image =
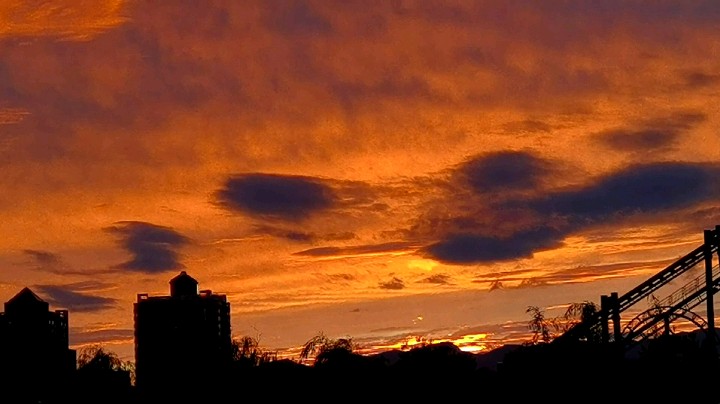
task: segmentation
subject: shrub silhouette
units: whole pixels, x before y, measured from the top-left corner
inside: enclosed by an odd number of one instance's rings
[[[75,386],[75,398],[77,402],[82,403],[98,402],[101,396],[104,403],[124,403],[130,399],[131,387],[134,371],[132,363],[123,361],[113,352],[106,350],[102,345],[92,345],[81,349],[78,356]]]

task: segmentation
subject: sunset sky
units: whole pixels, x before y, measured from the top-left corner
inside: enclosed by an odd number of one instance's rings
[[[0,301],[7,301],[27,285],[55,309],[69,309],[71,346],[102,343],[125,359],[133,358],[133,307],[137,294],[168,295],[168,281],[183,269],[200,282],[200,288],[227,295],[232,308],[232,335],[256,337],[264,349],[282,351],[297,347],[322,332],[331,338],[350,337],[365,348],[392,347],[418,339],[450,339],[474,350],[527,339],[528,305],[540,306],[553,316],[572,302],[599,301],[602,294],[623,293],[701,244],[704,231],[720,223],[720,1],[403,1],[270,1],[2,0],[0,12]]]

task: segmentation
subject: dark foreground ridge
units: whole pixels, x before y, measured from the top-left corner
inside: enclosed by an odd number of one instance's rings
[[[2,403],[186,403],[221,400],[227,403],[239,403],[251,401],[272,402],[291,400],[322,402],[399,402],[464,399],[471,397],[490,399],[502,397],[504,403],[556,394],[551,402],[596,402],[621,397],[625,400],[649,400],[666,399],[673,390],[664,385],[671,376],[698,384],[714,382],[720,369],[716,352],[708,351],[703,331],[658,337],[644,346],[631,358],[608,346],[587,342],[558,345],[544,343],[502,347],[484,354],[465,353],[451,343],[428,344],[405,351],[390,351],[373,355],[361,355],[342,348],[325,351],[309,366],[288,359],[272,360],[256,365],[238,360],[226,369],[204,373],[200,368],[193,379],[167,380],[162,388],[140,389],[132,385],[127,371],[100,366],[75,372],[67,377],[42,386],[23,380],[13,380],[12,372],[5,372],[3,390]],[[683,398],[689,402],[707,399],[706,389],[683,389]],[[592,397],[593,401],[578,401],[573,391],[578,385],[587,390],[579,396]]]

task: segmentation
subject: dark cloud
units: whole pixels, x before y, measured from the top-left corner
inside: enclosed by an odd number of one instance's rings
[[[522,280],[518,286],[515,287],[517,288],[530,288],[544,286],[548,285],[549,283],[546,279],[538,277],[529,277],[531,278],[526,278]]]
[[[316,235],[314,233],[282,228],[267,226],[256,226],[254,233],[259,234],[266,234],[275,237],[285,239],[291,241],[305,243],[309,243],[316,239]]]
[[[332,246],[315,248],[304,250],[294,253],[294,255],[313,256],[317,257],[330,256],[359,255],[395,252],[413,250],[416,248],[416,244],[409,242],[390,242],[388,243],[354,246],[338,247]]]
[[[346,282],[355,280],[357,278],[353,275],[348,273],[342,273],[338,274],[329,274],[325,276],[332,281],[337,281]]]
[[[22,251],[23,254],[31,259],[30,264],[34,265],[34,269],[63,275],[95,275],[103,273],[113,272],[106,269],[89,269],[85,268],[75,269],[65,263],[60,255],[54,253],[49,251],[28,249]]]
[[[424,255],[442,262],[452,264],[471,264],[484,263],[532,257],[533,253],[537,251],[560,247],[564,234],[558,230],[547,227],[540,227],[526,231],[522,231],[505,238],[500,238],[493,236],[473,234],[455,234],[447,235],[440,241],[423,248]]]
[[[688,207],[719,195],[718,181],[720,170],[718,166],[678,162],[661,162],[642,165],[634,165],[600,179],[593,184],[580,189],[552,193],[531,203],[531,208],[546,216],[561,216],[569,219],[573,226],[630,215],[659,213]]]
[[[313,240],[313,238],[312,234],[301,232],[293,231],[290,231],[282,233],[281,237],[291,241],[305,242],[309,242]]]
[[[314,238],[317,239],[329,241],[347,241],[359,238],[358,237],[357,234],[353,232],[348,231],[346,232],[329,233],[318,235]]]
[[[548,173],[549,167],[547,162],[529,153],[518,151],[502,151],[472,158],[462,164],[458,171],[474,191],[481,193],[490,193],[511,190],[527,190],[537,187],[544,175]]]
[[[62,307],[74,312],[93,312],[111,308],[115,305],[116,299],[109,298],[100,296],[90,295],[78,292],[75,290],[78,285],[80,290],[86,289],[88,285],[80,285],[70,284],[68,285],[37,285],[36,287],[42,295],[46,298],[48,302],[55,306]]]
[[[346,106],[354,102],[363,101],[370,102],[377,99],[395,99],[404,100],[411,99],[415,100],[422,99],[436,99],[440,96],[434,92],[428,82],[418,77],[404,77],[403,72],[388,73],[374,81],[348,81],[340,79],[336,79],[331,85],[333,92],[339,99]]]
[[[528,119],[526,120],[510,122],[504,125],[503,124],[503,129],[510,134],[516,135],[519,133],[523,133],[528,132],[532,133],[539,132],[550,132],[553,128],[550,124],[539,120]]]
[[[405,288],[405,286],[404,282],[400,279],[396,277],[393,277],[390,281],[386,282],[382,282],[378,285],[382,289],[400,290]]]
[[[356,234],[352,232],[324,233],[319,233],[281,227],[265,225],[258,225],[254,227],[254,234],[264,234],[292,241],[304,243],[308,243],[320,240],[323,241],[345,241],[357,238]]]
[[[504,151],[475,156],[454,167],[446,185],[446,195],[431,203],[408,231],[408,236],[435,242],[421,248],[420,252],[424,255],[442,262],[463,265],[508,260],[532,256],[534,251],[556,247],[560,245],[564,235],[562,227],[538,223],[537,212],[520,202],[533,198],[550,184],[561,167],[557,164],[523,151]]]
[[[38,265],[43,267],[48,266],[53,266],[57,265],[62,261],[58,255],[51,252],[38,250],[27,249],[22,251],[25,255],[29,256],[35,260]]]
[[[623,151],[650,151],[654,149],[664,148],[675,143],[678,138],[679,133],[673,130],[666,130],[646,129],[648,130],[631,131],[615,130],[602,133],[600,136],[601,141],[613,149]]]
[[[426,278],[421,281],[422,283],[441,284],[451,284],[451,279],[449,275],[445,274],[436,274],[430,276]]]
[[[712,206],[710,207],[705,207],[698,209],[691,214],[690,217],[692,219],[692,223],[720,223],[720,206]]]
[[[680,130],[685,130],[690,129],[707,120],[707,114],[700,111],[688,110],[690,111],[680,111],[667,117],[659,117],[643,123],[646,127],[655,128],[664,128]]]
[[[476,2],[457,2],[452,5],[441,2],[423,2],[408,4],[394,5],[405,12],[420,16],[428,20],[461,25],[467,25],[485,21],[500,29],[503,23],[522,21],[522,10],[546,16],[550,19],[565,24],[556,24],[545,29],[556,34],[559,38],[551,37],[557,41],[589,40],[592,33],[604,36],[618,28],[617,20],[620,16],[625,20],[634,21],[637,29],[643,29],[649,26],[667,26],[674,22],[699,25],[704,23],[714,25],[720,16],[720,6],[714,0],[700,0],[685,4],[676,2],[655,3],[650,7],[644,3],[629,2],[621,0],[611,0],[600,2],[584,0],[569,2],[532,2],[502,3],[505,7],[478,7]],[[533,30],[519,30],[514,34],[530,40],[547,39],[543,36],[532,36]],[[577,38],[562,38],[576,32]]]
[[[529,269],[517,269],[506,271],[499,273],[491,272],[493,273],[484,273],[478,274],[472,282],[475,283],[493,284],[500,283],[502,287],[502,282],[518,282],[526,278],[531,274],[538,271],[535,269]]]
[[[305,1],[293,1],[289,4],[283,3],[267,3],[268,10],[266,19],[269,27],[285,35],[291,36],[302,35],[319,35],[331,33],[333,30],[330,20],[321,15],[311,4]]]
[[[216,197],[220,204],[228,209],[238,211],[248,215],[269,218],[293,221],[304,219],[315,213],[332,208],[337,202],[335,194],[332,188],[320,180],[313,177],[254,173],[235,176],[227,179],[222,188],[216,193]]]
[[[688,130],[707,119],[705,113],[691,111],[689,112],[680,112],[668,117],[658,118],[640,123],[634,128],[623,128],[602,132],[595,136],[600,142],[614,150],[636,152],[650,152],[668,148],[676,143],[684,131]]]
[[[504,289],[505,287],[502,281],[498,280],[492,280],[494,281],[490,281],[489,291]]]
[[[694,71],[685,73],[682,78],[687,86],[692,89],[695,89],[707,87],[714,85],[720,81],[720,75],[714,74],[710,74],[700,71]]]
[[[425,238],[434,237],[436,241],[421,248],[421,252],[427,257],[450,264],[466,265],[533,257],[533,252],[560,247],[565,236],[598,225],[635,218],[640,219],[645,215],[668,214],[696,206],[720,196],[720,166],[711,164],[676,162],[660,162],[633,165],[601,177],[588,184],[527,198],[513,198],[504,200],[502,204],[489,204],[480,209],[470,207],[471,215],[458,209],[454,215],[426,218],[410,231],[413,235]]]
[[[116,266],[116,268],[139,272],[152,273],[157,273],[185,268],[180,262],[176,249],[189,243],[189,239],[171,228],[144,222],[132,221],[124,221],[105,229],[110,233],[120,236],[120,244],[132,255],[132,259]]]

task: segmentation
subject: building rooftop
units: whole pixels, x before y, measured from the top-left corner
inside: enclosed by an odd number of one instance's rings
[[[26,287],[5,303],[5,310],[8,311],[21,310],[23,311],[27,309],[36,310],[46,310],[49,308],[49,304],[27,287]]]
[[[46,302],[26,286],[6,303],[21,304],[26,304],[42,303]]]
[[[173,278],[169,281],[170,285],[171,296],[175,297],[188,296],[196,296],[199,294],[198,285],[198,281],[186,273],[186,271],[181,271],[180,274]]]

